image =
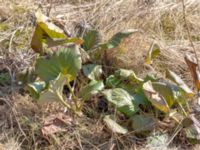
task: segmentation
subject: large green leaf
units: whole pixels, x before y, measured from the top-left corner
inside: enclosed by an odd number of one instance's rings
[[[112,116],[108,115],[106,115],[103,120],[107,126],[112,132],[121,134],[125,134],[129,131],[124,127],[123,127],[116,122],[113,118]]]
[[[107,78],[106,79],[106,86],[110,88],[121,88],[125,90],[129,93],[134,94],[135,90],[133,85],[129,82],[128,83],[128,78],[120,77],[121,76],[116,77],[116,75],[111,75]]]
[[[114,75],[110,75],[106,80],[106,82],[109,88],[110,87],[118,87],[127,89],[132,90],[133,90],[133,86],[134,84],[138,84],[143,82],[143,79],[140,78],[136,76],[136,74],[131,70],[121,69],[119,69],[115,71]],[[127,83],[123,83],[124,80]]]
[[[152,82],[152,85],[155,91],[157,91],[160,95],[164,96],[163,97],[166,101],[170,107],[175,103],[175,99],[173,91],[170,86],[166,83],[162,82]],[[178,91],[178,89],[175,89],[177,87],[174,87],[174,88],[174,92],[175,90]]]
[[[107,77],[106,80],[106,86],[110,88],[114,88],[118,86],[116,85],[120,85],[118,84],[122,81],[120,80],[116,77],[113,75],[111,75]]]
[[[88,65],[83,65],[83,71],[84,75],[88,77],[89,79],[94,80],[99,80],[103,72],[102,67],[101,65],[91,64],[86,64]]]
[[[47,89],[40,93],[39,102],[51,102],[56,101],[61,102],[65,101],[63,99],[63,88],[66,82],[66,75],[60,74],[59,74],[57,78],[55,80],[51,80],[49,83],[49,85],[48,89]]]
[[[129,80],[130,81],[134,83],[139,83],[143,82],[143,79],[140,78],[136,76],[137,75],[133,72],[135,71],[123,69],[118,69],[120,70],[115,71],[115,76],[121,79]]]
[[[83,49],[87,51],[88,50],[90,50],[95,47],[95,46],[101,42],[100,38],[101,39],[100,33],[96,30],[93,29],[89,30],[91,29],[86,29],[85,33],[83,35],[83,39],[84,41],[83,45]]]
[[[82,88],[80,92],[80,97],[84,100],[88,100],[90,97],[91,96],[98,93],[100,91],[104,89],[104,85],[103,81],[96,81],[94,80],[92,81],[87,85]]]
[[[31,96],[35,99],[38,99],[40,95],[40,93],[44,90],[46,85],[45,82],[41,81],[36,81],[36,82],[28,84],[27,87],[28,91],[29,91]]]
[[[46,82],[50,82],[49,81],[54,79],[61,73],[67,76],[67,78],[68,82],[72,81],[76,76],[78,71],[81,69],[81,61],[79,49],[77,46],[72,46],[74,47],[68,47],[64,49],[58,51],[48,58],[42,57],[38,58],[36,64],[36,72],[39,77]]]
[[[117,109],[117,110],[126,115],[130,117],[136,113],[138,111],[138,107],[137,106],[134,102],[134,97],[132,96],[126,91],[120,88],[114,88],[116,89],[111,89],[103,91],[103,93],[108,101],[114,105]]]
[[[110,88],[120,88],[125,90],[131,95],[135,98],[134,99],[135,104],[140,105],[140,104],[144,105],[148,105],[150,104],[148,100],[144,94],[142,87],[142,80],[142,79],[136,77],[134,73],[130,70],[120,69],[115,72],[115,75],[111,75],[107,78],[106,79],[106,86]],[[129,81],[133,81],[133,83],[141,83],[141,84],[138,85],[134,87],[130,82],[127,82],[127,80]],[[128,80],[130,76],[133,79]],[[125,81],[125,82],[122,81],[126,80]]]
[[[135,115],[131,118],[132,120],[132,127],[135,133],[138,133],[146,131],[152,131],[154,128],[156,124],[156,121],[152,116],[148,115]]]
[[[120,88],[125,90],[126,91],[131,95],[134,95],[136,91],[134,90],[136,90],[135,86],[134,86],[131,84],[127,82],[122,82],[116,86],[116,88]],[[138,85],[137,84],[137,86],[138,86]]]
[[[134,33],[138,31],[139,30],[132,29],[128,29],[130,30],[126,30],[118,33],[113,36],[107,43],[107,48],[110,49],[114,48],[120,45],[120,44],[123,39],[128,37]]]
[[[115,71],[115,76],[119,77],[124,79],[127,78],[134,73],[132,70],[120,69],[119,69]]]
[[[135,99],[135,103],[138,105],[149,106],[150,104],[150,103],[144,93],[143,89],[141,88],[142,89],[138,89],[136,93],[136,94],[133,95],[134,99]]]
[[[166,75],[166,77],[177,84],[189,97],[193,97],[194,93],[185,83],[177,74],[169,70],[167,70]]]
[[[152,81],[147,81],[149,82],[145,82],[143,85],[143,89],[145,94],[148,99],[152,104],[154,106],[161,111],[166,112],[164,113],[169,113],[170,110],[168,104],[162,95],[160,94],[156,91],[155,90],[151,82]]]
[[[185,94],[181,88],[173,84],[166,82],[152,82],[153,88],[160,94],[164,97],[170,107],[174,104],[178,102],[180,102],[184,104],[185,104],[186,100]]]

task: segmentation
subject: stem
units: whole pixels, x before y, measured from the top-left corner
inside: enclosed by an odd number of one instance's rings
[[[176,120],[176,123],[180,124],[180,121],[173,116],[171,117],[175,122]]]
[[[187,117],[189,115],[187,113],[180,102],[178,102],[178,104],[180,107],[185,116]]]
[[[189,113],[191,111],[190,108],[190,107],[187,101],[186,102],[186,107]]]
[[[67,109],[71,110],[71,106],[67,103],[66,103],[61,95],[56,91],[56,95],[57,95],[61,103],[66,107],[67,107]]]
[[[74,93],[73,88],[72,90],[71,86],[67,80],[66,84],[69,90],[72,95],[72,99],[74,103],[77,110],[79,110],[79,107],[77,101],[78,103],[78,99]]]

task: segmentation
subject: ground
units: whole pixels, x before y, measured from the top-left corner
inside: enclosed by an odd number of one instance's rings
[[[109,64],[114,67],[118,67],[132,69],[139,75],[149,74],[155,71],[160,77],[164,77],[164,71],[167,67],[179,75],[193,88],[192,78],[184,61],[185,54],[194,54],[193,49],[191,46],[191,40],[197,52],[199,55],[200,25],[200,2],[197,0],[185,0],[186,19],[191,36],[189,37],[184,20],[183,8],[182,1],[162,0],[150,0],[146,1],[130,0],[77,0],[72,2],[64,0],[47,0],[43,1],[37,0],[0,0],[0,129],[0,149],[4,150],[37,149],[121,149],[149,149],[146,138],[135,136],[134,132],[124,136],[115,134],[109,131],[105,126],[102,120],[103,114],[96,111],[97,107],[95,100],[84,107],[85,111],[83,117],[72,117],[69,113],[61,120],[61,125],[66,131],[46,137],[41,130],[48,118],[59,114],[63,115],[65,109],[60,105],[55,103],[46,105],[40,105],[36,103],[22,87],[17,84],[16,75],[27,67],[33,66],[35,55],[30,46],[30,43],[34,29],[35,21],[34,13],[39,9],[54,19],[63,23],[66,29],[72,33],[76,31],[76,24],[87,23],[100,31],[104,42],[117,32],[122,30],[131,28],[140,30],[140,32],[134,35],[129,39],[124,42],[125,47],[125,51],[119,51],[119,49],[114,49],[108,55]],[[160,47],[161,51],[161,55],[156,59],[151,67],[144,65],[144,58],[152,42],[157,43]],[[199,144],[192,145],[186,140],[181,137],[185,136],[180,133],[171,144],[169,149],[199,149]]]

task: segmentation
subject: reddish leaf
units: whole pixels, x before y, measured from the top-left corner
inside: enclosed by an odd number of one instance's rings
[[[60,132],[64,132],[67,131],[67,126],[72,124],[72,118],[62,113],[58,113],[58,114],[51,115],[46,118],[44,122],[43,126],[41,130],[42,134],[45,136]]]
[[[185,58],[185,60],[188,66],[190,71],[195,84],[198,90],[200,90],[200,73],[198,69],[198,64],[196,58],[195,58],[190,55],[186,55]]]

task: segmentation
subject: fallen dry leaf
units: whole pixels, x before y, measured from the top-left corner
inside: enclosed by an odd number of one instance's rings
[[[199,91],[200,89],[200,73],[198,69],[198,64],[196,58],[195,58],[190,55],[186,55],[185,58],[185,60],[191,73],[193,79],[196,86]]]
[[[56,133],[60,132],[64,132],[67,131],[67,126],[72,125],[72,118],[68,116],[63,113],[59,113],[57,114],[51,115],[46,118],[44,122],[43,126],[41,130],[42,134],[45,136]]]

